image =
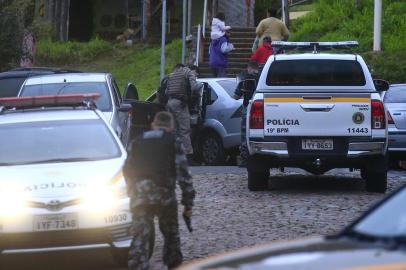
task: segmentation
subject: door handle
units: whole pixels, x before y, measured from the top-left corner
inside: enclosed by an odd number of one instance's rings
[[[304,111],[309,112],[328,112],[332,110],[335,106],[335,104],[300,104],[300,106]]]

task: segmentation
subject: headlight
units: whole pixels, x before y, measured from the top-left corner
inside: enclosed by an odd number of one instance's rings
[[[120,199],[127,197],[126,187],[123,175],[120,172],[110,183],[91,186],[86,188],[82,196],[83,204],[86,209],[90,211],[99,212],[103,211],[108,210],[115,207],[119,202],[120,204]]]
[[[15,216],[20,214],[25,210],[27,201],[27,195],[21,188],[15,187],[9,188],[11,187],[6,187],[8,188],[2,189],[0,191],[0,216],[7,216],[5,217]]]

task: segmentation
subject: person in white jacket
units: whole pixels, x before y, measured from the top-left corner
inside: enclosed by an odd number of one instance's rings
[[[218,39],[225,35],[225,32],[231,29],[231,27],[225,25],[225,17],[224,13],[220,12],[213,18],[211,26],[211,39],[214,40]]]

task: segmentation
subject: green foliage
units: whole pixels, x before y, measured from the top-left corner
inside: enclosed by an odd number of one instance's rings
[[[112,49],[112,45],[109,43],[96,37],[96,38],[86,43],[69,41],[67,42],[53,42],[50,40],[39,40],[37,44],[37,61],[40,65],[45,63],[60,64],[79,63],[87,61],[92,60],[96,57]]]
[[[34,0],[1,0],[0,3],[0,64],[0,70],[8,69],[15,66],[19,61],[21,54],[22,39],[24,30],[29,28],[33,20],[34,6]]]
[[[392,82],[405,81],[406,43],[406,2],[403,0],[383,0],[382,33],[382,53],[368,53],[372,50],[373,44],[373,32],[374,0],[363,0],[361,8],[356,8],[354,0],[319,0],[315,2],[314,11],[301,18],[299,18],[292,23],[292,32],[291,41],[331,41],[356,40],[361,44],[357,52],[365,56],[368,63],[373,69],[377,75]]]
[[[85,62],[75,62],[71,64],[60,66],[63,68],[94,72],[106,71],[112,73],[118,84],[122,92],[127,83],[131,82],[135,83],[141,98],[147,98],[152,92],[156,90],[160,82],[160,57],[161,51],[160,47],[155,46],[141,45],[138,44],[128,48],[123,46],[116,46],[95,58]],[[181,40],[176,40],[166,45],[166,64],[165,73],[167,74],[171,72],[176,63],[180,62],[182,45]],[[54,62],[42,63],[47,66],[53,66]]]

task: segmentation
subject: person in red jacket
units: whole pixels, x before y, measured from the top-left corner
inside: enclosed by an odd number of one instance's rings
[[[261,47],[260,47],[252,54],[251,59],[251,60],[255,62],[259,65],[264,65],[269,57],[270,56],[273,54],[272,44],[272,40],[271,37],[267,36],[263,38],[263,43]]]

